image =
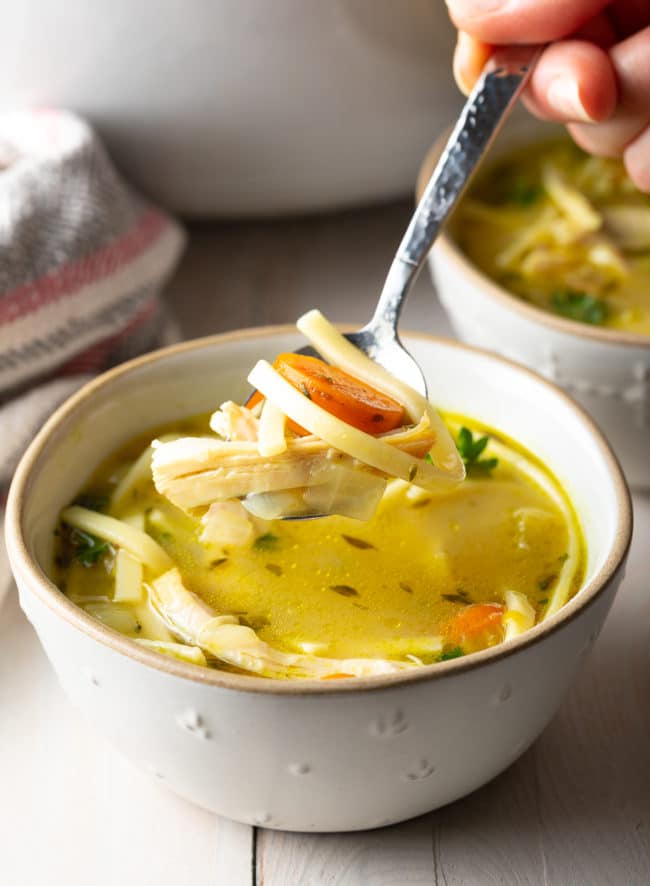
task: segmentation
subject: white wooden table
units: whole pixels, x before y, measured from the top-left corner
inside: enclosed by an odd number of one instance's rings
[[[373,832],[327,835],[296,835],[257,829],[221,820],[182,801],[117,755],[66,701],[32,631],[12,594],[0,612],[0,885],[7,886],[301,886],[368,886],[525,884],[635,886],[650,882],[650,497],[635,496],[635,536],[626,580],[595,650],[554,721],[539,740],[509,771],[475,794],[448,807],[405,824]],[[333,320],[359,322],[368,318],[384,272],[408,214],[408,204],[316,219],[255,223],[215,224],[193,228],[190,249],[170,288],[170,297],[187,337],[249,325],[292,321],[307,308],[319,305]],[[426,276],[422,276],[406,310],[404,327],[449,333]]]

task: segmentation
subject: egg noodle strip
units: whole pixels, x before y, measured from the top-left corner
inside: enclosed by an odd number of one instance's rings
[[[151,462],[154,448],[149,444],[143,451],[137,459],[130,466],[115,488],[111,496],[109,507],[110,512],[115,515],[127,501],[129,496],[136,487],[151,476]],[[182,435],[172,433],[163,435],[159,438],[160,442],[169,442],[178,438]]]
[[[113,598],[114,602],[139,602],[142,597],[142,574],[143,570],[142,563],[131,555],[125,548],[118,548],[115,560],[115,582]]]
[[[556,485],[544,472],[521,454],[510,449],[491,437],[486,451],[491,455],[495,455],[503,462],[512,464],[542,489],[551,499],[560,511],[565,521],[568,534],[566,557],[563,563],[541,620],[545,620],[558,611],[567,601],[571,595],[572,583],[578,567],[580,552],[579,532],[573,511]]]
[[[258,448],[260,456],[265,457],[274,456],[286,451],[287,447],[285,433],[286,415],[268,399],[263,405],[260,419],[258,437]]]
[[[61,518],[65,524],[89,533],[127,551],[157,575],[173,567],[173,562],[164,549],[146,533],[118,519],[74,504],[62,511]]]

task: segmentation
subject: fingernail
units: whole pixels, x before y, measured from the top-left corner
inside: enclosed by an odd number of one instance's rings
[[[563,117],[572,121],[593,123],[595,121],[586,111],[581,100],[577,81],[565,77],[552,80],[547,90],[547,100],[554,111]]]
[[[453,73],[457,84],[462,93],[467,96],[471,91],[473,83],[467,69],[468,54],[467,49],[470,42],[466,34],[461,31],[458,34],[456,47],[453,58]]]
[[[447,5],[451,8],[452,11],[466,16],[476,17],[488,13],[495,11],[501,11],[507,4],[510,0],[446,0]]]

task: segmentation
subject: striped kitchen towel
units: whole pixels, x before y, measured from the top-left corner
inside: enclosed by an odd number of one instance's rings
[[[0,508],[19,457],[51,411],[94,373],[174,338],[173,329],[159,301],[160,290],[176,264],[185,242],[182,230],[169,216],[140,197],[120,178],[95,133],[81,118],[64,111],[48,109],[0,113],[0,429]],[[0,561],[0,593],[2,597],[2,565]]]

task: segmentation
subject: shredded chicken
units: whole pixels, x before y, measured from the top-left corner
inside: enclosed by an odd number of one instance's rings
[[[232,401],[226,401],[221,406],[210,418],[210,427],[214,432],[226,440],[231,441],[257,441],[259,432],[259,419],[247,408]]]
[[[199,539],[204,544],[243,546],[252,542],[256,533],[253,520],[239,500],[213,502],[201,519],[203,530]]]
[[[286,653],[274,648],[259,638],[253,629],[241,624],[235,615],[218,615],[196,595],[184,586],[178,569],[173,568],[152,582],[151,593],[154,604],[170,630],[184,641],[199,647],[221,661],[237,668],[264,676],[282,678],[297,677],[322,679],[333,675],[364,676],[410,670],[419,666],[415,663],[371,658],[336,659],[321,657],[306,653]]]
[[[205,438],[181,438],[168,443],[155,442],[152,463],[153,480],[157,490],[180,508],[187,510],[253,494],[305,487],[310,483],[310,478],[333,462],[356,467],[355,460],[339,452],[313,435],[287,439],[287,450],[274,456],[261,457],[254,441],[228,441]],[[422,457],[435,442],[435,434],[426,423],[384,434],[381,439],[393,446],[417,457]]]

